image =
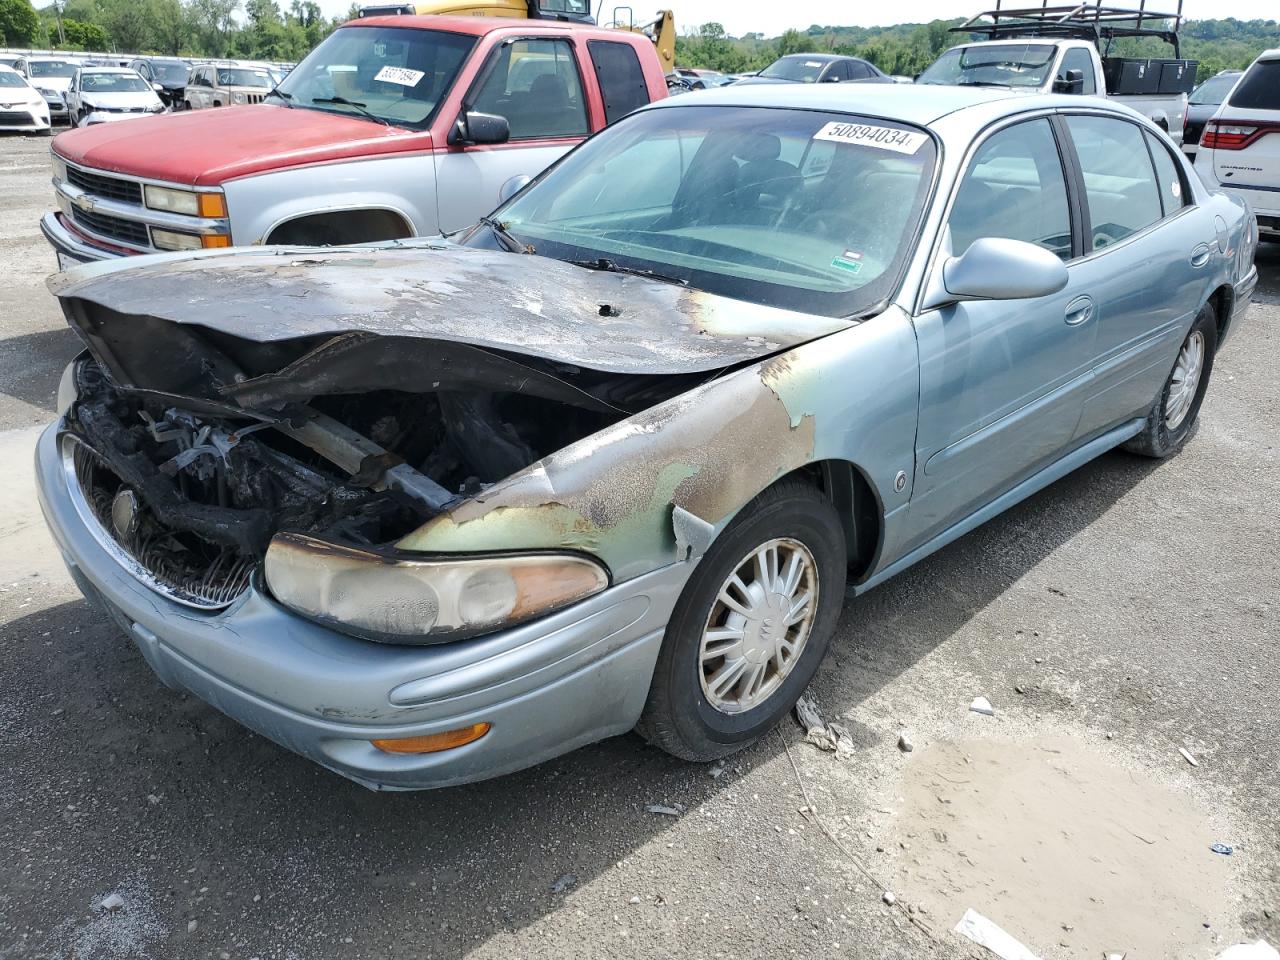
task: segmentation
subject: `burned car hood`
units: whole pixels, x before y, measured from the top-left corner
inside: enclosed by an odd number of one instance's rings
[[[199,255],[180,254],[88,265],[50,278],[49,288],[61,299],[70,321],[84,333],[97,313],[146,317],[260,343],[354,334],[457,343],[610,373],[661,375],[714,371],[754,360],[848,327],[851,321],[811,315],[742,302],[643,277],[591,270],[548,258],[468,249],[436,240],[363,248],[248,249]]]

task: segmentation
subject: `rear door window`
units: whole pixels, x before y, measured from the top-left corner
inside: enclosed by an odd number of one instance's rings
[[[1254,62],[1231,93],[1229,101],[1230,106],[1245,109],[1256,109],[1280,111],[1280,60]]]
[[[1160,192],[1151,159],[1144,142],[1144,131],[1134,123],[1109,117],[1076,115],[1065,117],[1079,159],[1084,182],[1090,225],[1091,249],[1100,249],[1120,241],[1159,221],[1163,217]]]
[[[508,120],[512,140],[586,136],[588,127],[583,91],[572,47],[566,40],[529,39],[505,43],[492,54],[491,65],[479,87],[469,98],[469,108],[475,111],[503,116]]]
[[[642,68],[635,50],[630,44],[592,40],[587,45],[604,101],[606,123],[612,123],[617,119],[650,102],[650,98]]]

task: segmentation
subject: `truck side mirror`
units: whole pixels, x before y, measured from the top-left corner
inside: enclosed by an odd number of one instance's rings
[[[1054,86],[1055,92],[1070,94],[1082,94],[1084,83],[1084,71],[1077,69],[1065,71],[1065,78],[1056,80]]]
[[[507,142],[510,138],[509,122],[505,116],[474,111],[465,111],[458,119],[453,132],[449,139],[451,143],[470,145],[500,144]]]

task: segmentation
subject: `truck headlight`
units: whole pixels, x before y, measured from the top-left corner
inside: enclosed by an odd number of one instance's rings
[[[239,104],[243,104],[247,102],[247,96],[242,92],[233,92],[232,97],[233,103]]]
[[[202,239],[200,235],[189,234],[152,227],[151,232],[152,243],[157,249],[170,251],[193,250],[199,250],[203,248]]]
[[[307,617],[374,641],[425,644],[469,637],[508,627],[545,614],[603,590],[609,584],[605,570],[591,559],[573,554],[545,553],[496,556],[419,559],[405,553],[380,553],[336,544],[301,534],[283,533],[272,539],[264,564],[267,584],[277,600]]]
[[[186,215],[210,218],[227,217],[225,196],[217,192],[200,192],[145,185],[144,190],[145,205],[150,209]]]

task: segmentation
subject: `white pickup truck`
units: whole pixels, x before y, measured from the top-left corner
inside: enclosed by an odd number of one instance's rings
[[[984,11],[952,31],[991,38],[951,47],[917,78],[916,83],[1004,87],[1029,93],[1064,93],[1107,97],[1130,106],[1162,127],[1176,143],[1180,142],[1189,93],[1194,85],[1198,62],[1179,58],[1176,29],[1181,12],[1168,14],[1084,4],[1074,8]],[[1156,37],[1173,45],[1175,57],[1166,59],[1100,56],[1113,40],[1128,37]]]

